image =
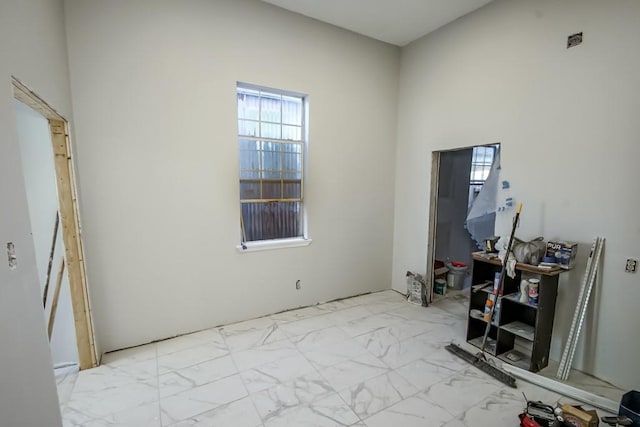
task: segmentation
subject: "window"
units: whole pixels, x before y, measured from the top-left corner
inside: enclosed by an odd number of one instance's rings
[[[304,164],[306,130],[305,125],[305,96],[299,94],[238,83],[237,88],[238,118],[238,142],[240,165],[240,174],[239,178],[240,192],[241,237],[243,243],[275,239],[299,238],[304,236],[303,224]]]
[[[490,146],[479,146],[473,147],[470,177],[469,206],[470,207],[482,188],[490,172],[498,145],[492,145]]]

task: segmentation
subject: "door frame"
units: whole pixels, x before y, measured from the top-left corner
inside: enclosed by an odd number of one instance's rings
[[[426,280],[427,284],[427,297],[429,303],[433,302],[433,292],[434,288],[433,277],[433,268],[435,261],[435,251],[437,223],[438,197],[440,181],[440,158],[442,153],[458,151],[477,147],[499,145],[501,150],[503,145],[499,142],[490,143],[467,146],[453,148],[434,151],[432,152],[431,181],[429,208],[429,220],[428,229],[427,252],[427,276]]]
[[[83,247],[79,217],[77,194],[68,121],[40,97],[14,76],[12,80],[14,98],[28,106],[43,116],[48,120],[54,157],[60,221],[65,250],[65,259],[69,283],[80,369],[88,369],[98,366],[93,326],[87,288]]]
[[[427,245],[427,267],[425,271],[429,272],[426,279],[427,283],[427,296],[429,304],[433,302],[433,296],[434,282],[433,284],[435,257],[436,231],[437,227],[437,211],[439,187],[440,159],[441,151],[432,151],[431,179],[431,188],[430,192],[428,238]]]

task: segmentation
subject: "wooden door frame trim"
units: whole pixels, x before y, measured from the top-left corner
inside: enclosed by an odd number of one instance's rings
[[[434,275],[435,251],[437,220],[437,209],[439,186],[440,157],[441,151],[433,151],[432,154],[431,177],[431,181],[428,236],[427,249],[427,275],[426,279],[427,283],[427,297],[430,304],[433,300],[433,290],[434,286],[433,279]]]
[[[65,259],[67,268],[74,319],[76,340],[79,358],[80,370],[98,366],[98,359],[95,346],[94,333],[88,296],[83,247],[81,233],[77,195],[73,163],[71,142],[69,136],[69,125],[66,119],[34,92],[16,78],[12,77],[14,98],[28,106],[42,115],[48,120],[53,150],[57,185],[60,216],[60,222],[65,248]]]
[[[501,142],[492,143],[438,150],[432,152],[431,181],[429,213],[429,222],[427,248],[427,267],[425,271],[427,271],[427,296],[430,304],[433,300],[433,291],[434,287],[433,278],[433,268],[435,261],[435,251],[437,223],[437,212],[440,172],[441,153],[452,152],[478,147],[498,145],[502,148]]]

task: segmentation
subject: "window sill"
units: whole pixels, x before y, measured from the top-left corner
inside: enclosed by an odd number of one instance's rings
[[[236,248],[241,253],[280,249],[309,246],[313,240],[306,238],[290,238],[288,239],[282,239],[248,242],[243,245],[237,245]]]

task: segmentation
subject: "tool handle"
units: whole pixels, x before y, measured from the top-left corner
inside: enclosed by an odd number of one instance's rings
[[[480,354],[484,357],[484,352],[491,326],[492,322],[492,318],[494,313],[498,297],[502,294],[505,281],[505,275],[507,268],[507,264],[512,248],[516,230],[519,221],[520,213],[522,209],[522,205],[521,201],[518,205],[516,213],[513,219],[513,224],[509,240],[506,247],[506,252],[501,266],[500,277],[497,290],[494,290],[493,294],[496,295],[495,299],[495,303],[491,306],[482,342],[480,349]]]

